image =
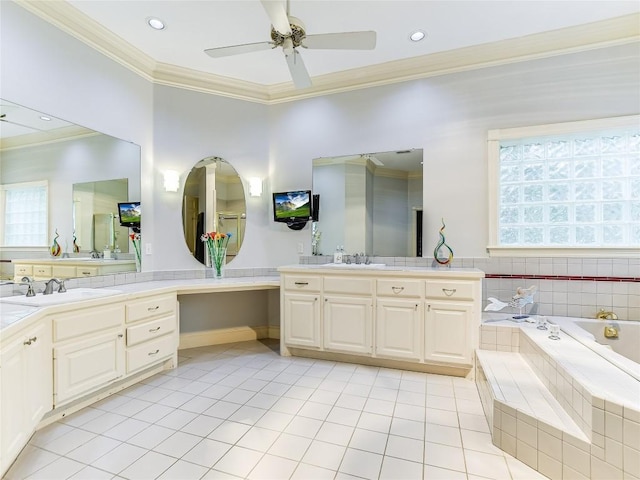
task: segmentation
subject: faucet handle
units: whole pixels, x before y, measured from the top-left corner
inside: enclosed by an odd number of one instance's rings
[[[61,279],[60,278],[59,283],[58,293],[63,293],[67,292],[67,290],[65,284],[65,279]]]

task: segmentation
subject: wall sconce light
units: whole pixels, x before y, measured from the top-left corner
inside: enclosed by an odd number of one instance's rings
[[[178,172],[174,170],[167,170],[163,172],[164,178],[164,185],[165,191],[170,192],[177,192],[179,189],[179,183],[180,177]]]
[[[248,179],[249,185],[249,192],[250,196],[255,197],[260,197],[262,194],[262,181],[260,178],[256,177],[252,177]]]

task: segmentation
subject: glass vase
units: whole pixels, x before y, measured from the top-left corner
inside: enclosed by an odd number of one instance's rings
[[[224,270],[226,262],[226,247],[212,248],[209,253],[210,255],[210,264],[212,268],[213,272],[213,277],[216,279],[222,279],[224,276]]]

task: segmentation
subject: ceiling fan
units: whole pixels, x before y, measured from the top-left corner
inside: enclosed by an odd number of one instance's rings
[[[368,31],[348,32],[307,35],[304,24],[300,19],[289,15],[289,0],[286,1],[286,10],[281,0],[260,0],[272,24],[271,33],[271,41],[244,44],[206,49],[205,53],[214,58],[222,57],[282,47],[293,82],[296,88],[306,88],[311,86],[311,80],[297,47],[311,49],[337,49],[370,50],[375,48],[376,42],[376,31]]]

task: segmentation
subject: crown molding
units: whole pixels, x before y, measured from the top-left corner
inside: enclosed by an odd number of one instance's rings
[[[65,1],[29,0],[15,0],[17,4],[153,83],[265,104],[275,104],[430,77],[484,68],[631,43],[640,42],[640,14],[632,14],[592,23],[524,36],[517,38],[441,52],[313,77],[313,87],[296,91],[291,82],[267,86],[203,72],[158,62],[122,39]]]
[[[44,145],[78,139],[103,134],[77,125],[68,126],[47,131],[31,133],[3,139],[0,139],[0,151],[5,151],[27,147],[31,147],[40,145]]]

